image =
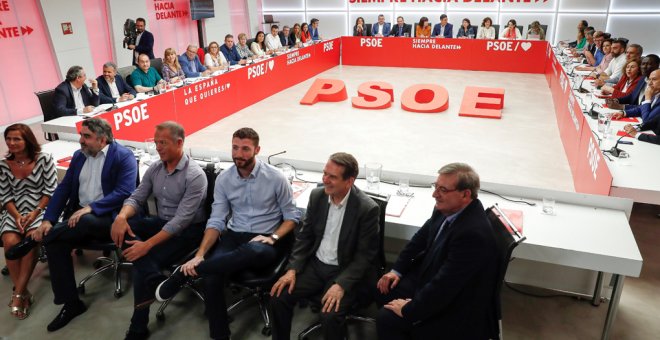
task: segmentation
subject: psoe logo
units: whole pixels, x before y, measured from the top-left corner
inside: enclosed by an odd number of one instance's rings
[[[532,46],[532,42],[508,41],[487,41],[487,51],[495,51],[512,52],[521,50],[527,52]]]
[[[600,150],[594,142],[593,138],[590,138],[589,141],[588,152],[587,156],[590,167],[594,180],[598,179],[597,178],[597,172],[599,164],[600,158]]]
[[[127,108],[121,111],[115,112],[113,116],[115,127],[115,131],[120,131],[120,125],[127,127],[139,122],[144,121],[150,118],[147,112],[148,103],[141,103],[143,104],[136,105],[131,108]]]
[[[360,47],[371,47],[382,48],[382,39],[376,38],[361,38],[360,41]]]
[[[323,51],[325,52],[332,51],[334,48],[334,41],[327,41],[329,42],[325,42],[323,46]]]
[[[259,64],[252,66],[248,68],[248,80],[251,79],[262,76],[269,72],[273,70],[275,63],[276,62],[272,59],[267,62],[263,62]]]

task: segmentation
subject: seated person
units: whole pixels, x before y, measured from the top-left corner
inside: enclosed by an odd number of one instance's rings
[[[481,25],[478,29],[477,35],[477,39],[489,39],[491,40],[496,38],[496,33],[495,29],[492,25],[492,19],[489,17],[485,17],[487,18],[484,18]]]
[[[583,54],[585,58],[584,62],[588,65],[593,67],[597,66],[601,63],[604,56],[603,49],[602,45],[605,39],[605,34],[601,31],[596,31],[593,35],[594,45],[594,49],[584,51]]]
[[[83,121],[80,133],[80,150],[75,152],[63,180],[57,187],[48,205],[41,224],[33,235],[34,241],[44,243],[48,256],[48,262],[55,305],[63,305],[60,312],[46,327],[50,333],[65,326],[77,316],[86,311],[86,305],[79,299],[71,253],[80,244],[92,239],[109,242],[113,216],[118,212],[123,201],[135,190],[137,174],[137,165],[133,153],[113,139],[112,130],[108,122],[100,118],[91,118]],[[58,223],[59,218],[63,214],[64,221]]]
[[[468,164],[453,163],[440,168],[434,187],[435,208],[431,217],[415,234],[399,255],[391,271],[383,275],[377,283],[377,299],[385,306],[378,312],[377,323],[378,339],[499,339],[498,321],[495,316],[495,288],[497,284],[498,251],[494,234],[481,202],[477,197],[480,185],[479,176]]]
[[[92,90],[84,83],[87,79],[86,74],[83,68],[79,66],[71,66],[67,72],[66,79],[55,88],[52,104],[56,113],[57,117],[68,116],[92,112],[95,106],[99,106],[98,84],[95,79],[89,80],[92,86]]]
[[[500,40],[515,40],[522,39],[522,36],[520,30],[518,30],[516,20],[512,19],[508,21],[507,26],[500,35]]]
[[[476,27],[472,26],[470,21],[468,18],[464,18],[457,34],[457,38],[463,38],[463,39],[467,38],[474,39],[477,35],[476,31]]]
[[[378,16],[377,23],[372,24],[372,30],[371,35],[375,37],[378,37],[389,36],[391,31],[391,23],[385,22],[385,17],[383,14],[379,14]]]
[[[279,27],[276,25],[272,25],[271,28],[271,33],[268,34],[265,38],[265,44],[267,49],[275,51],[279,50],[283,47],[281,42],[279,38]]]
[[[426,17],[422,17],[416,28],[415,37],[424,38],[429,38],[431,35],[431,28],[429,24],[429,19]]]
[[[179,56],[179,62],[185,74],[186,78],[192,78],[205,76],[209,76],[212,72],[202,65],[197,54],[198,46],[194,44],[190,44],[187,48],[185,53]]]
[[[301,214],[293,202],[293,193],[288,181],[278,169],[255,158],[260,150],[258,133],[250,128],[243,128],[234,132],[232,139],[232,157],[235,165],[220,173],[215,183],[213,209],[201,243],[195,257],[174,271],[171,277],[159,285],[155,295],[159,301],[165,301],[175,295],[187,281],[187,277],[203,277],[206,312],[209,321],[210,337],[214,339],[228,339],[230,335],[229,322],[223,289],[226,277],[234,272],[249,268],[259,268],[269,265],[277,259],[277,241],[292,232],[299,221]]]
[[[291,39],[291,30],[289,26],[283,26],[283,30],[279,33],[279,37],[281,44],[283,47],[292,48],[295,46],[295,39]]]
[[[582,43],[582,47],[586,41],[584,34],[584,30],[588,28],[589,26],[587,21],[586,20],[582,20],[578,23],[577,28],[577,39],[574,41],[570,42],[560,41],[560,45],[566,47],[571,48],[575,48]]]
[[[398,16],[400,17],[397,17],[397,23],[390,31],[390,36],[399,37],[410,37],[411,35],[411,25],[405,24],[404,19],[402,16]]]
[[[273,50],[268,48],[265,43],[265,36],[264,32],[260,31],[258,31],[253,42],[251,44],[251,50],[254,54],[255,56],[262,57],[273,54]]]
[[[324,40],[323,39],[318,30],[319,23],[319,19],[313,18],[312,18],[310,22],[309,33],[310,31],[311,39],[314,41]]]
[[[208,49],[208,53],[205,54],[204,63],[205,67],[211,72],[214,72],[226,69],[229,64],[223,53],[220,52],[220,45],[214,41],[209,44]]]
[[[623,71],[624,66],[627,60],[624,52],[626,49],[626,44],[625,40],[621,39],[613,40],[611,47],[611,51],[613,58],[606,69],[601,73],[596,73],[596,76],[600,78],[595,80],[594,83],[595,86],[599,87],[604,85],[606,80],[611,79],[619,79]]]
[[[294,24],[291,35],[291,39],[293,40],[296,47],[300,47],[302,44],[303,43],[301,39],[301,25],[297,23],[295,24]]]
[[[606,99],[609,108],[614,109],[623,109],[630,105],[640,105],[644,100],[645,90],[649,81],[649,77],[651,73],[660,67],[660,57],[654,54],[649,54],[643,58],[640,66],[642,78],[637,84],[637,86],[627,95],[623,97],[615,99]]]
[[[574,70],[590,71],[594,71],[589,76],[594,77],[598,74],[604,73],[607,68],[614,57],[611,51],[612,44],[613,40],[611,39],[604,39],[602,43],[602,52],[603,56],[600,62],[597,66],[577,66]]]
[[[179,62],[178,57],[176,51],[172,48],[167,48],[164,53],[162,72],[163,78],[165,81],[173,84],[181,81],[186,78],[184,71]]]
[[[376,258],[379,246],[379,207],[374,201],[354,185],[359,170],[358,163],[352,155],[342,152],[331,155],[323,170],[323,187],[312,189],[302,227],[297,235],[286,273],[272,286],[270,305],[273,314],[272,339],[290,339],[291,325],[295,303],[300,299],[314,297],[323,294],[321,301],[322,307],[320,315],[325,339],[346,339],[346,322],[345,317],[348,309],[355,303],[357,296],[357,287],[362,283],[375,281]]]
[[[363,17],[358,17],[355,24],[353,28],[353,36],[369,36],[369,33]]]
[[[541,22],[534,20],[530,25],[530,27],[526,34],[526,39],[545,40],[545,33],[540,23]]]
[[[21,123],[9,125],[4,131],[4,135],[7,148],[6,158],[0,161],[0,199],[0,203],[4,209],[0,213],[0,234],[5,253],[6,264],[10,274],[11,283],[14,287],[10,297],[9,309],[11,315],[19,320],[27,318],[35,299],[28,289],[28,283],[35,267],[38,254],[37,249],[31,249],[18,258],[13,258],[11,249],[25,239],[32,239],[33,233],[41,223],[43,218],[43,212],[51,197],[57,185],[57,174],[53,156],[49,153],[41,152],[41,147],[29,126]]]
[[[145,54],[141,54],[138,58],[138,67],[131,74],[131,81],[136,91],[142,93],[153,91],[157,91],[165,82],[154,68],[150,67],[150,58]]]
[[[624,126],[624,130],[631,136],[641,141],[660,145],[660,115],[657,115],[655,118],[647,122],[646,121],[641,125],[639,126],[639,130],[632,125],[628,124]],[[640,133],[640,131],[649,131],[650,129],[655,134],[650,134]]]
[[[200,166],[183,152],[185,133],[182,126],[172,120],[157,124],[154,138],[160,158],[147,169],[140,184],[130,197],[124,201],[124,205],[112,224],[111,237],[115,244],[123,250],[122,255],[133,264],[133,282],[134,308],[129,329],[125,336],[127,340],[148,338],[149,307],[155,300],[154,295],[157,285],[165,278],[159,270],[170,265],[184,257],[196,247],[201,239],[206,217],[203,204],[206,197],[207,183],[206,175]],[[151,195],[155,198],[158,216],[141,217],[139,213]]]
[[[446,14],[442,14],[440,17],[440,23],[436,24],[433,28],[433,30],[431,34],[431,36],[441,38],[452,38],[453,36],[453,25],[449,23],[448,22],[448,18]]]
[[[98,77],[97,79],[99,91],[100,104],[109,103],[115,104],[113,103],[128,101],[134,99],[136,92],[131,86],[127,84],[121,76],[117,74],[117,66],[112,62],[108,62],[103,65],[103,75]]]
[[[624,46],[625,54],[623,60],[621,64],[621,70],[619,70],[618,74],[607,77],[605,76],[598,79],[594,82],[597,86],[601,86],[606,84],[610,84],[614,85],[619,81],[623,74],[625,70],[625,64],[629,61],[636,59],[641,60],[642,52],[643,50],[641,46],[637,44],[630,44],[626,49]],[[625,38],[621,38],[621,40],[625,40]]]
[[[225,37],[225,43],[221,47],[221,51],[230,65],[246,65],[247,60],[242,58],[234,44],[233,35],[227,34]]]
[[[621,78],[619,82],[614,86],[606,85],[601,88],[601,92],[605,95],[611,95],[612,98],[619,98],[627,95],[633,91],[642,77],[640,66],[641,61],[636,59],[630,61],[626,63],[624,74]]]
[[[236,46],[238,52],[241,59],[245,59],[252,58],[254,57],[254,53],[251,51],[249,46],[247,46],[247,35],[244,33],[240,33],[238,36],[238,43]]]
[[[302,23],[301,26],[301,32],[300,37],[302,44],[306,44],[312,41],[311,35],[309,31],[309,27],[307,23]]]
[[[622,112],[615,113],[612,117],[614,119],[618,119],[624,117],[641,117],[644,122],[650,121],[660,114],[660,69],[657,69],[651,73],[647,86],[644,93],[644,101],[638,106],[631,105],[626,107]]]
[[[570,52],[576,60],[584,56],[585,52],[595,53],[596,44],[594,39],[595,31],[594,27],[587,27],[584,31],[586,42],[582,48],[570,48]]]

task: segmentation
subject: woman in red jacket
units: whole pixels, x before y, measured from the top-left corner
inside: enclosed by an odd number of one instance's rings
[[[612,86],[602,86],[602,94],[611,94],[611,98],[619,98],[623,97],[627,95],[632,91],[633,91],[642,77],[640,65],[641,65],[641,61],[638,59],[634,59],[625,63],[623,75],[620,80],[616,85]]]
[[[312,40],[308,27],[308,25],[307,23],[303,23],[301,26],[301,40],[303,44],[307,42]]]

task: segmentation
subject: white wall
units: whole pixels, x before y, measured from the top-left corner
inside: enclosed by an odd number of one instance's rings
[[[631,42],[640,43],[645,49],[645,53],[660,53],[660,41],[655,34],[642,34],[642,32],[652,32],[660,20],[660,0],[551,0],[535,3],[464,2],[448,3],[423,3],[411,2],[401,3],[383,2],[351,4],[345,0],[263,0],[263,14],[270,14],[283,25],[291,25],[301,20],[308,21],[313,17],[321,19],[319,30],[325,38],[352,34],[352,27],[357,17],[362,15],[369,24],[375,22],[378,14],[383,13],[388,21],[393,22],[396,16],[402,15],[407,23],[417,22],[421,16],[427,16],[433,24],[437,23],[441,14],[446,13],[449,17],[450,22],[457,26],[465,16],[478,25],[485,16],[490,16],[495,23],[504,24],[512,18],[526,28],[528,24],[535,20],[548,25],[547,39],[554,43],[560,40],[575,40],[577,21],[585,19],[598,30],[602,30],[612,33],[614,37],[628,37]],[[454,34],[459,30],[456,26]]]
[[[211,41],[215,41],[222,45],[224,38],[224,36],[232,31],[230,10],[229,5],[229,0],[214,0],[215,18],[204,19],[205,35],[205,43],[208,45]]]
[[[147,1],[123,0],[112,0],[108,1],[110,21],[112,28],[114,54],[116,57],[116,62],[119,67],[127,66],[132,64],[133,52],[134,51],[123,48],[123,38],[124,36],[123,27],[125,20],[130,18],[134,20],[139,17],[147,18],[146,30],[150,32],[150,21],[148,18]]]

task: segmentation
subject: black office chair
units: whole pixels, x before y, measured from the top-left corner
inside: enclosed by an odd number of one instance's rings
[[[162,58],[155,58],[150,60],[150,64],[158,73],[162,78],[162,69],[163,65]]]
[[[84,244],[80,245],[76,252],[78,255],[82,255],[82,250],[100,251],[103,252],[103,256],[97,258],[93,263],[95,271],[81,280],[77,287],[79,294],[84,295],[86,290],[85,285],[90,279],[99,275],[108,270],[112,270],[115,281],[115,287],[114,294],[115,298],[120,298],[123,294],[120,268],[125,267],[131,267],[132,263],[125,260],[122,254],[122,250],[115,245],[113,241],[107,241],[91,240]],[[136,159],[138,169],[136,181],[136,187],[140,185],[139,159]]]
[[[366,283],[358,288],[359,293],[357,294],[358,298],[354,305],[349,310],[346,317],[346,321],[356,321],[369,323],[375,325],[376,321],[375,318],[358,313],[358,311],[369,306],[373,301],[373,293],[374,287],[373,282]],[[379,247],[377,257],[377,277],[379,277],[384,273],[386,264],[384,246],[386,210],[389,198],[389,196],[379,196],[368,194],[379,206]],[[309,326],[299,333],[298,340],[306,340],[310,334],[322,326],[321,321],[317,322]],[[320,311],[320,297],[313,299],[311,307],[313,311]]]
[[[372,34],[372,24],[369,24],[365,23],[366,36],[371,36]]]
[[[494,206],[486,209],[486,213],[494,232],[497,246],[498,256],[497,281],[494,288],[495,292],[493,296],[495,300],[493,303],[494,308],[493,312],[499,324],[499,339],[502,339],[502,327],[501,322],[502,318],[501,297],[501,290],[509,263],[511,259],[512,253],[515,248],[527,238],[512,231],[516,227],[511,227],[507,224],[503,223],[499,216],[501,215],[496,206]]]
[[[117,73],[118,74],[128,83],[128,78],[131,74],[136,68],[134,65],[131,65],[129,66],[118,68]],[[132,86],[133,85],[129,83],[129,85],[131,85]]]
[[[127,84],[131,86],[131,87],[135,87],[135,86],[132,81],[132,77],[130,73],[128,76],[127,74],[125,81],[126,79]]]
[[[35,92],[35,94],[38,98],[42,111],[44,122],[54,119],[58,117],[53,104],[53,99],[55,90],[52,89],[39,92]],[[49,141],[58,140],[57,134],[44,133],[45,139]]]
[[[492,27],[494,27],[495,31],[495,39],[499,39],[499,33],[500,25],[498,24],[493,24]]]
[[[251,39],[247,39],[246,44],[247,47],[251,49],[251,45],[253,41],[254,43],[255,39],[253,38],[249,38]]]
[[[3,276],[7,276],[9,273],[8,267],[6,265],[2,268],[1,272]],[[3,244],[1,238],[0,241],[0,247],[3,247]]]

